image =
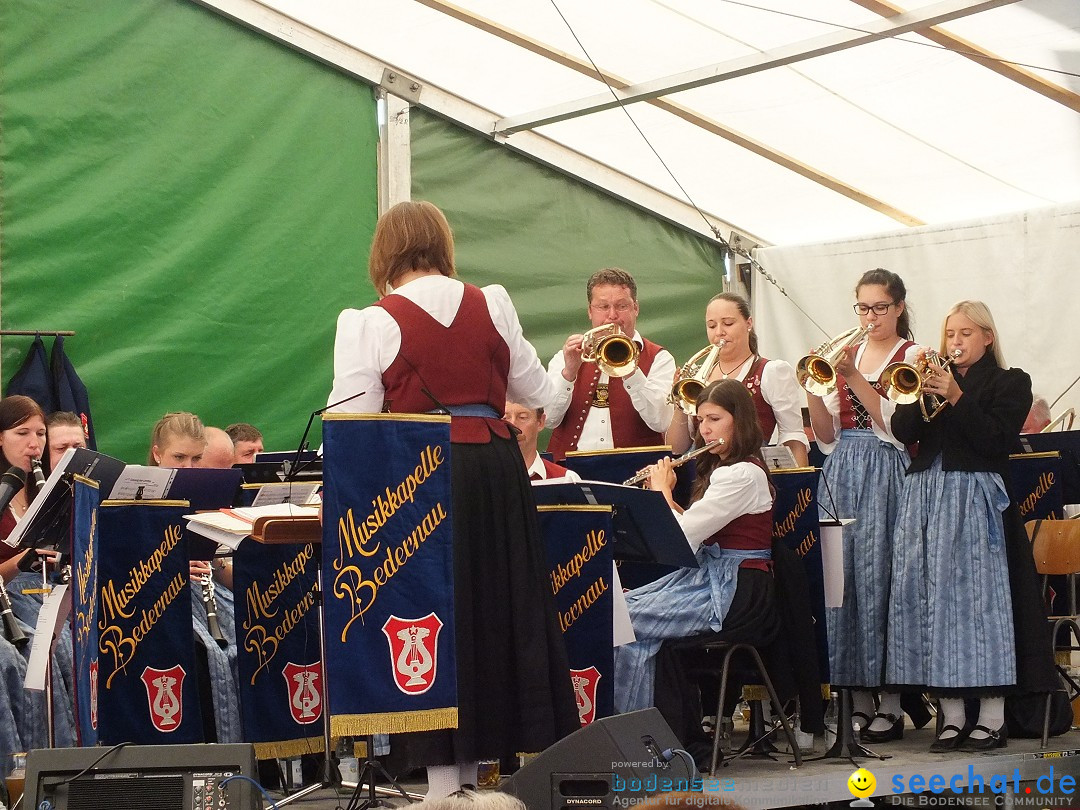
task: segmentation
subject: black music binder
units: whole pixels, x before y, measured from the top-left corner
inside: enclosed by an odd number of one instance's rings
[[[656,563],[673,566],[695,568],[699,566],[690,545],[662,493],[633,487],[594,481],[549,483],[536,482],[532,488],[538,505],[608,505],[612,507],[614,539],[613,552],[616,560]]]
[[[1062,460],[1061,469],[1064,500],[1066,504],[1080,504],[1080,431],[1056,431],[1047,433],[1025,434],[1018,437],[1025,453],[1059,451]]]

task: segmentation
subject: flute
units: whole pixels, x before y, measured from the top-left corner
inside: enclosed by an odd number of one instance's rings
[[[671,464],[672,468],[676,468],[700,455],[726,443],[725,439],[719,438],[701,447],[693,449],[673,460]],[[633,477],[623,482],[623,485],[632,486],[636,485],[648,479],[651,474],[651,468],[647,468]]]

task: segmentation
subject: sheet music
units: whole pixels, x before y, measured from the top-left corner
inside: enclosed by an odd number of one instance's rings
[[[775,446],[763,446],[761,449],[762,455],[767,467],[771,470],[778,469],[789,469],[799,467],[790,448],[784,445],[777,445]]]
[[[42,692],[45,688],[46,669],[50,659],[53,644],[60,631],[62,623],[66,621],[71,608],[71,597],[68,584],[61,584],[54,587],[45,599],[39,613],[24,683],[25,689]]]
[[[134,465],[127,465],[106,498],[113,500],[144,500],[163,499],[168,491],[176,474],[175,469]]]
[[[291,503],[297,505],[303,505],[318,502],[312,499],[321,485],[319,482],[309,483],[290,482],[292,483],[269,483],[260,487],[252,503],[253,507],[275,504]]]
[[[76,448],[68,448],[52,470],[45,484],[41,489],[22,517],[18,519],[15,527],[8,537],[1,541],[12,547],[18,547],[26,529],[31,523],[47,500],[47,496],[57,485],[75,453]]]

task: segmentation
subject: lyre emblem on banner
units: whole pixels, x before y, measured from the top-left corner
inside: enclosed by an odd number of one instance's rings
[[[382,629],[389,642],[391,660],[396,686],[404,693],[410,695],[422,694],[430,689],[436,679],[437,649],[438,635],[444,623],[433,613],[419,619],[401,619],[392,615],[387,620]]]
[[[594,665],[586,669],[580,670],[571,669],[571,676],[580,722],[582,726],[588,725],[595,719],[597,690],[601,674]]]
[[[96,657],[90,664],[89,669],[89,687],[90,695],[89,699],[90,715],[90,722],[93,729],[98,729],[98,684],[99,662]]]
[[[182,722],[183,708],[181,697],[182,684],[186,673],[182,666],[178,664],[168,670],[160,670],[149,667],[144,668],[141,678],[147,691],[151,722],[157,730],[166,733],[176,730]]]
[[[288,662],[282,671],[290,698],[289,707],[293,720],[299,724],[311,724],[321,717],[321,705],[320,682],[322,675],[321,662],[305,665]]]

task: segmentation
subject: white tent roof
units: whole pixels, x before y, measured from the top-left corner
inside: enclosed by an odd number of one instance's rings
[[[420,106],[428,103],[428,84],[492,114],[468,123],[489,135],[521,122],[527,130],[507,136],[509,146],[542,136],[684,202],[688,197],[714,220],[768,244],[787,244],[853,237],[922,224],[938,224],[1080,200],[1080,4],[1074,0],[954,0],[904,9],[876,0],[461,0],[455,6],[440,0],[254,0],[254,4],[277,12],[423,82]],[[612,109],[586,112],[612,93],[591,71],[584,50],[615,86],[701,86]],[[947,19],[936,27],[882,39],[859,32],[885,31],[908,19]],[[230,0],[199,0],[236,16]],[[581,114],[531,129],[528,124],[584,110]],[[272,34],[288,41],[292,34],[279,26]],[[644,138],[671,170],[670,176]]]

